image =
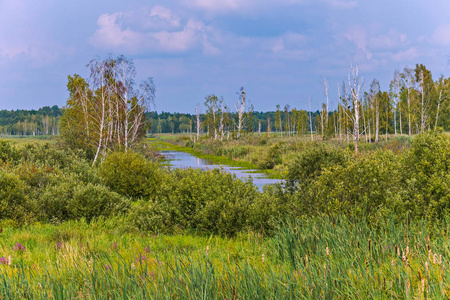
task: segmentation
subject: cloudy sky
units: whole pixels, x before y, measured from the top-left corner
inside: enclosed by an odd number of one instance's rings
[[[388,89],[394,70],[421,63],[425,64],[436,79],[441,73],[449,77],[450,33],[450,1],[444,0],[427,1],[423,0],[233,0],[100,0],[96,1],[86,0],[0,0],[0,109],[34,109],[47,105],[64,105],[68,96],[66,85],[68,75],[79,74],[86,78],[89,74],[85,65],[95,56],[106,57],[107,53],[122,54],[134,60],[140,78],[153,77],[157,88],[156,110],[193,113],[197,103],[203,103],[205,96],[213,93],[224,98],[231,107],[236,101],[239,88],[244,87],[251,102],[258,111],[274,110],[277,103],[307,110],[310,96],[312,109],[317,109],[324,100],[322,82],[325,77],[330,84],[330,103],[337,104],[337,85],[347,78],[351,64],[358,66],[368,85],[376,77],[384,89]]]

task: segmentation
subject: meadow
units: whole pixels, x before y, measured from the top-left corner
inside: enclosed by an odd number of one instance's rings
[[[183,136],[157,137],[135,152],[113,153],[94,166],[83,151],[67,149],[56,140],[0,140],[0,227],[0,297],[6,299],[359,299],[447,299],[450,295],[449,194],[450,138],[447,134],[428,133],[411,138],[393,138],[382,144],[361,145],[362,151],[355,155],[350,148],[336,141],[310,142],[305,136],[290,140],[284,137],[253,136],[242,142],[221,143],[225,154],[246,146],[247,153],[226,158],[253,164],[252,157],[271,158],[254,153],[269,153],[269,149],[278,147],[280,160],[273,168],[287,180],[285,185],[268,186],[261,193],[248,181],[241,181],[219,170],[170,170],[154,155],[158,147],[190,148],[210,156],[220,156],[208,150],[218,146],[207,140],[191,145]]]

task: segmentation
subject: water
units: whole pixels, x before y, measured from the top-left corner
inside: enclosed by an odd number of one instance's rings
[[[266,175],[262,173],[246,173],[249,171],[255,171],[253,170],[243,170],[235,167],[231,167],[226,165],[217,165],[208,160],[204,159],[198,158],[188,153],[177,151],[160,151],[167,159],[170,159],[170,163],[172,167],[177,168],[200,168],[204,170],[219,168],[229,173],[234,174],[237,178],[242,179],[247,179],[251,177],[254,185],[257,186],[260,191],[262,191],[263,186],[267,184],[274,184],[283,181],[278,179],[272,179],[266,178]]]

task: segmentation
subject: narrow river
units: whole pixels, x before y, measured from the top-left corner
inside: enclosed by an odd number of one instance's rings
[[[262,191],[263,186],[267,184],[274,184],[282,181],[283,180],[264,178],[267,176],[263,173],[246,173],[249,171],[255,171],[253,170],[244,170],[234,167],[223,165],[214,165],[211,161],[204,159],[198,158],[188,153],[177,151],[161,151],[161,154],[170,160],[170,165],[175,168],[200,168],[205,170],[209,169],[220,168],[229,173],[236,175],[237,178],[242,179],[247,179],[251,177],[254,185],[257,186],[260,191]]]

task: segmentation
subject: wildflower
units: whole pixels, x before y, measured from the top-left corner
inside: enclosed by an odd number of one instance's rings
[[[145,252],[149,253],[150,252],[151,252],[150,246],[145,246],[144,248]]]
[[[391,246],[389,244],[387,247],[387,250],[390,250]]]
[[[56,248],[57,250],[61,248],[62,247],[62,243],[58,242],[56,244]]]
[[[7,259],[4,257],[0,257],[0,264],[8,264],[9,266],[9,262],[8,259]]]
[[[136,259],[136,262],[140,262],[148,259],[147,258],[145,255],[140,254],[136,257],[135,261]]]
[[[136,268],[134,263],[131,263],[131,269],[133,270],[137,269]]]
[[[105,270],[107,271],[111,270],[111,266],[106,264],[105,265]]]
[[[16,246],[15,246],[11,249],[15,250],[20,251],[22,252],[26,250],[26,247],[21,244],[22,243],[17,243]]]
[[[118,246],[117,242],[114,242],[111,246],[111,247],[113,250],[117,250]]]

